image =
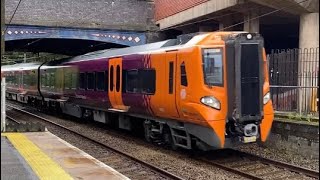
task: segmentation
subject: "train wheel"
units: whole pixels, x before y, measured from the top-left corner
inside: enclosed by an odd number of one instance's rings
[[[151,122],[149,120],[145,120],[144,123],[144,136],[147,142],[152,142],[151,137]]]

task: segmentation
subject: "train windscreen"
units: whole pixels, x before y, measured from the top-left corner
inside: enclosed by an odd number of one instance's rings
[[[203,68],[204,80],[205,84],[211,86],[222,86],[223,84],[223,68],[222,49],[220,48],[212,48],[210,49],[203,49],[203,60],[202,64]]]

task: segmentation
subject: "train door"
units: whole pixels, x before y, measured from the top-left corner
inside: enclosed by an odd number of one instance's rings
[[[177,75],[176,77],[177,67],[177,53],[176,51],[166,52],[166,66],[165,64],[166,70],[166,77],[168,85],[168,89],[166,90],[166,94],[167,94],[165,99],[167,108],[167,112],[166,114],[171,117],[179,117],[176,104],[176,81]]]
[[[190,95],[191,91],[188,87],[187,74],[186,70],[187,68],[186,63],[189,58],[192,59],[190,56],[192,55],[186,55],[178,54],[177,58],[176,82],[176,105],[179,112],[180,117],[191,119],[193,118],[192,114],[188,113],[193,111],[188,104],[190,101]]]
[[[122,112],[125,112],[129,109],[125,106],[124,105],[122,99],[122,58],[113,58],[109,60],[109,85],[108,94],[112,107],[110,110]]]

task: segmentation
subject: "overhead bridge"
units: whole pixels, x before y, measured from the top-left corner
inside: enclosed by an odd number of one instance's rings
[[[74,55],[92,51],[101,49],[114,48],[133,46],[141,45],[146,43],[146,34],[142,32],[132,31],[107,30],[76,28],[54,27],[33,26],[23,25],[9,25],[5,34],[6,46],[7,50],[25,50],[43,52],[50,52]]]

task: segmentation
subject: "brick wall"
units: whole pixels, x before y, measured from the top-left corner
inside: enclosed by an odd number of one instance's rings
[[[114,29],[133,30],[144,31],[154,27],[153,19],[154,15],[154,3],[146,0],[22,0],[19,8],[11,24],[33,25],[48,26],[73,27],[91,28]],[[5,0],[6,13],[6,23],[8,23],[19,1],[20,0]]]
[[[157,21],[162,19],[180,12],[188,9],[195,6],[208,1],[209,0],[155,0],[155,20]]]

